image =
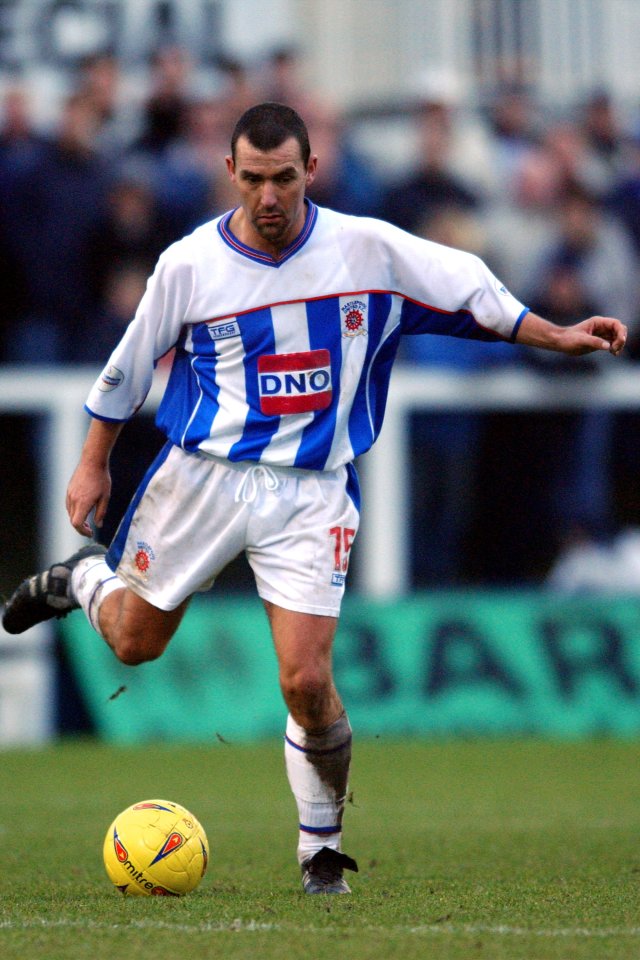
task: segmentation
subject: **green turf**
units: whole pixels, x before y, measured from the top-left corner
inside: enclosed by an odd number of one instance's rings
[[[346,816],[345,850],[360,860],[352,897],[304,897],[294,859],[296,817],[283,772],[281,743],[252,747],[215,742],[211,747],[159,746],[117,749],[91,742],[65,744],[41,751],[8,751],[0,755],[0,956],[5,960],[102,960],[108,958],[298,960],[389,958],[444,960],[479,958],[519,960],[636,960],[640,955],[640,770],[636,743],[459,742],[397,745],[380,740],[357,744],[351,785],[354,792]],[[122,898],[109,884],[100,861],[103,836],[114,815],[130,803],[152,797],[170,798],[190,807],[205,825],[211,845],[210,869],[200,888],[186,899]]]

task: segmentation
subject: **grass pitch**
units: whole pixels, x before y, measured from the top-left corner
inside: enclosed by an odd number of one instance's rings
[[[473,958],[520,960],[636,960],[640,955],[640,773],[637,744],[602,741],[591,743],[490,742],[392,743],[379,740],[356,744],[351,784],[353,792],[345,819],[345,849],[360,861],[351,897],[304,897],[295,860],[296,813],[285,779],[280,742],[251,747],[217,742],[208,748],[177,745],[119,749],[92,742],[68,743],[37,751],[12,750],[1,754],[0,805],[0,954],[4,960],[103,960],[126,957],[250,960],[388,960],[469,960]],[[115,814],[131,803],[152,797],[173,799],[192,809],[206,827],[211,847],[210,870],[198,890],[184,899],[121,897],[108,882],[100,857],[104,834]]]

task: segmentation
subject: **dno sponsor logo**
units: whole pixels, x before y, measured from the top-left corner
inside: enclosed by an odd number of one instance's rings
[[[332,397],[332,386],[329,350],[323,349],[309,351],[289,354],[263,355],[258,360],[258,371],[260,406],[262,412],[267,415],[281,415],[310,412],[325,409],[330,405]]]

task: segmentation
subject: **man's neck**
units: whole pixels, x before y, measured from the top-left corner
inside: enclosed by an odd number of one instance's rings
[[[306,221],[307,213],[307,202],[305,201],[300,217],[289,231],[280,238],[272,240],[263,236],[254,228],[242,207],[238,207],[229,221],[228,226],[235,236],[245,246],[257,250],[270,256],[277,261],[302,232]]]

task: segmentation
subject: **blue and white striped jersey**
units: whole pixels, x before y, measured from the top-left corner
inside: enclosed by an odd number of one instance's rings
[[[305,228],[278,260],[241,244],[228,228],[233,211],[202,226],[167,249],[160,258],[135,317],[88,397],[87,410],[94,417],[116,421],[129,419],[146,399],[156,361],[175,346],[174,362],[156,420],[169,439],[184,449],[227,459],[318,470],[334,469],[366,451],[378,436],[382,423],[392,366],[401,335],[432,333],[489,340],[514,339],[526,310],[475,256],[421,239],[379,220],[344,215],[308,203]]]

